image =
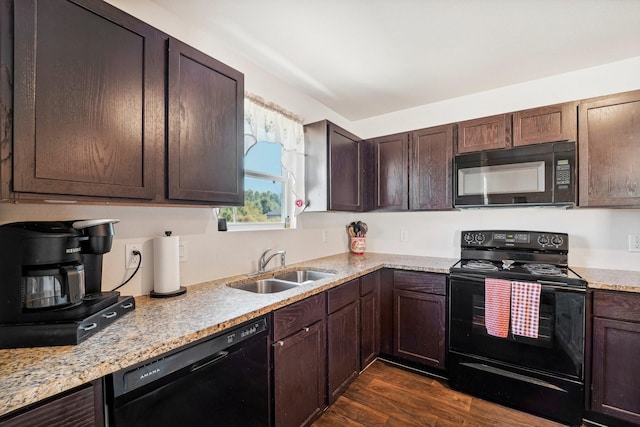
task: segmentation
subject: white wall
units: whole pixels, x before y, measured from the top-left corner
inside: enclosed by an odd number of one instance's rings
[[[640,88],[640,57],[630,59],[541,79],[421,106],[354,122],[351,130],[363,139],[471,119],[520,110],[633,90]]]
[[[118,218],[122,221],[115,226],[116,234],[111,252],[104,257],[103,289],[108,290],[122,282],[129,272],[124,270],[124,244],[142,243],[145,256],[140,274],[121,290],[125,294],[144,295],[153,289],[152,237],[170,229],[188,244],[188,261],[181,264],[181,284],[188,285],[212,279],[255,271],[257,258],[265,248],[286,249],[289,263],[347,251],[345,225],[357,218],[369,224],[368,251],[435,256],[457,258],[460,232],[466,229],[510,228],[568,232],[570,236],[570,262],[574,265],[640,270],[640,253],[627,253],[627,233],[640,234],[640,210],[596,210],[582,209],[564,210],[549,208],[494,209],[441,212],[371,213],[358,215],[343,213],[303,213],[298,222],[298,229],[254,232],[218,232],[213,210],[208,208],[50,205],[0,203],[0,222],[89,218]],[[303,116],[308,123],[327,118],[365,138],[541,105],[640,88],[640,58],[464,97],[351,123],[312,99],[298,92],[231,51],[199,29],[168,14],[147,0],[108,0],[113,4],[234,67],[245,73],[246,89]],[[408,230],[409,241],[400,242],[400,230]]]

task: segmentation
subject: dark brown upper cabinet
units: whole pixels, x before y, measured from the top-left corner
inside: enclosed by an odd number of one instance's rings
[[[471,152],[511,147],[512,143],[511,139],[512,135],[512,114],[509,113],[460,122],[458,124],[457,153],[461,154]]]
[[[370,190],[365,187],[364,177],[370,167],[371,159],[370,149],[367,142],[334,124],[328,121],[324,120],[304,126],[305,136],[305,171],[306,193],[308,204],[306,211],[324,211],[329,210],[358,212],[368,210],[371,204]]]
[[[189,46],[175,39],[169,39],[168,68],[168,140],[167,149],[168,177],[168,199],[175,200],[218,203],[226,205],[240,205],[244,204],[243,165],[243,117],[244,79],[243,74]]]
[[[517,146],[551,142],[566,140],[571,141],[577,141],[577,101],[561,104],[530,109],[513,113],[513,146]]]
[[[97,0],[3,1],[0,19],[0,56],[7,72],[0,81],[2,144],[1,193],[3,199],[112,201],[128,203],[160,203],[226,205],[241,205],[244,199],[243,178],[243,109],[244,83],[242,74],[104,2]]]
[[[13,76],[7,79],[13,82],[13,165],[11,196],[28,198],[30,193],[70,196],[97,196],[105,198],[152,199],[156,193],[156,171],[157,150],[162,150],[164,102],[164,46],[158,30],[101,1],[87,0],[14,1],[13,46],[8,46],[6,38],[2,49],[3,63],[11,56],[13,60]],[[5,114],[10,101],[3,98]],[[11,117],[4,116],[5,123],[11,123]]]
[[[409,196],[408,192],[409,186],[408,164],[409,142],[409,133],[402,133],[373,139],[375,158],[375,179],[374,208],[377,210],[407,210],[409,207]]]
[[[452,159],[454,147],[455,125],[451,124],[411,132],[410,190],[410,210],[443,210],[452,208]]]
[[[586,100],[579,104],[579,205],[594,207],[629,207],[640,206],[640,170],[638,164],[640,157],[640,90]]]

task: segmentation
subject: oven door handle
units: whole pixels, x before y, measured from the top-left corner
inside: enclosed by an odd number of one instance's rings
[[[523,282],[534,283],[539,283],[542,287],[542,289],[551,290],[557,290],[567,292],[586,293],[586,287],[579,287],[573,286],[560,282],[554,281],[538,280],[534,281],[522,280]],[[479,282],[484,282],[485,276],[474,274],[456,273],[455,275],[451,274],[450,277],[450,283],[453,284],[457,280],[461,280]]]
[[[449,275],[451,283],[455,280],[460,280],[473,281],[484,282],[485,276],[480,275],[471,273],[471,274],[460,273],[457,273]]]
[[[567,292],[586,293],[586,287],[576,287],[564,284],[558,284],[558,282],[553,282],[541,280],[535,281],[540,284],[543,290],[546,289],[561,290],[559,291]]]

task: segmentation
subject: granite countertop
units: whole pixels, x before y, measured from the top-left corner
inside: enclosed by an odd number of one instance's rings
[[[588,282],[588,288],[595,289],[632,292],[640,293],[640,271],[615,270],[611,269],[601,269],[582,267],[572,267],[572,269]]]
[[[47,347],[0,350],[0,416],[25,406],[167,352],[325,290],[381,268],[390,268],[442,273],[446,274],[457,259],[368,253],[359,256],[345,253],[291,265],[287,271],[306,267],[337,272],[335,276],[274,294],[257,294],[227,287],[229,283],[254,280],[259,277],[236,276],[189,286],[186,294],[172,298],[154,299],[147,296],[136,297],[136,309],[100,332],[75,346]],[[640,272],[579,268],[574,268],[593,288],[635,292],[640,292]]]
[[[376,270],[387,267],[441,273],[447,273],[457,259],[367,253],[363,255],[353,255],[346,253],[292,265],[287,270],[309,267],[337,272],[335,276],[274,294],[257,294],[228,287],[229,282],[256,280],[243,275],[188,286],[186,294],[172,298],[153,299],[147,296],[136,297],[136,309],[108,327],[75,346],[47,347],[0,350],[0,416],[15,410],[190,343],[330,288]]]

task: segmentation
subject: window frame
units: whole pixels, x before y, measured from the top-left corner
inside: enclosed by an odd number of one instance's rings
[[[227,222],[227,231],[241,231],[281,229],[287,228],[286,219],[287,215],[286,208],[290,196],[289,191],[289,181],[286,170],[282,167],[282,171],[286,173],[279,176],[247,169],[245,169],[243,179],[250,178],[261,179],[269,181],[278,182],[282,183],[282,193],[280,198],[281,214],[281,220],[277,222],[259,222],[249,223],[235,222],[236,213],[238,206],[223,207],[232,209],[234,222]],[[245,191],[247,190],[245,182]]]

